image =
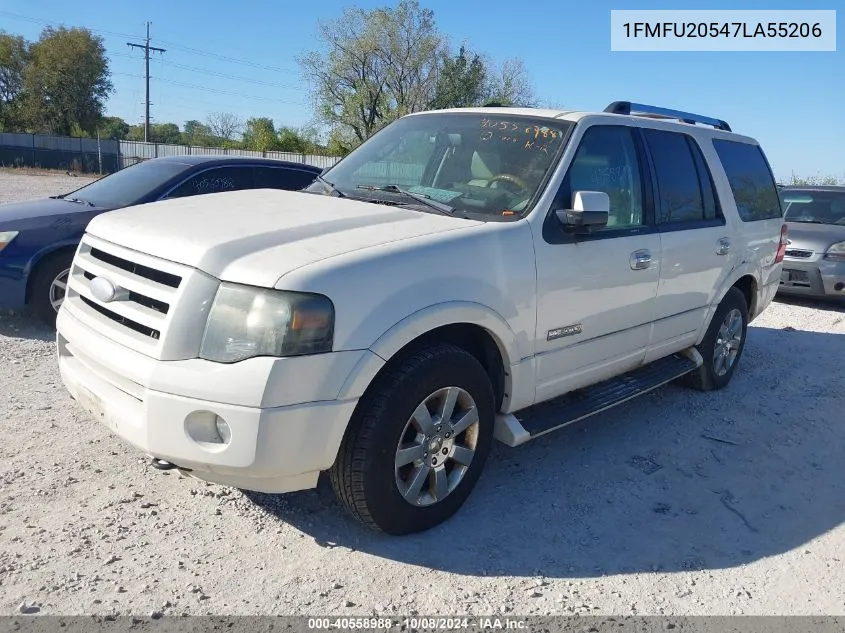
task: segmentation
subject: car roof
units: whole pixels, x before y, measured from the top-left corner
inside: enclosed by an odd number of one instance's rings
[[[780,188],[783,190],[817,191],[824,191],[845,193],[845,185],[786,185]]]
[[[316,173],[320,173],[322,168],[306,163],[261,157],[217,155],[209,154],[193,154],[185,155],[160,157],[149,160],[160,162],[166,162],[194,166],[198,165],[211,166],[229,165],[243,163],[302,169]]]
[[[423,116],[427,114],[453,114],[466,113],[505,116],[522,116],[546,119],[551,119],[576,123],[584,119],[597,120],[612,124],[621,120],[638,120],[638,125],[671,130],[682,130],[688,133],[757,144],[756,140],[730,129],[724,121],[690,113],[625,102],[614,102],[603,111],[572,110],[524,107],[488,106],[432,110],[413,113],[405,116]],[[725,127],[714,127],[713,123],[723,124]],[[629,108],[619,108],[620,104]],[[704,127],[695,123],[705,123]]]

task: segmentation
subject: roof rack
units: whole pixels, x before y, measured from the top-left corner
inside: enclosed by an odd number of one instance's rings
[[[698,123],[708,125],[720,130],[728,131],[732,131],[728,123],[723,120],[681,111],[625,101],[615,101],[605,108],[604,112],[609,113],[625,115],[639,115],[653,118],[670,119],[676,119],[689,124],[694,124]]]

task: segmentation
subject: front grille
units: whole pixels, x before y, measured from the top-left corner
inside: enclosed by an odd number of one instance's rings
[[[80,296],[81,301],[94,310],[110,319],[111,319],[132,330],[156,340],[160,339],[160,331],[145,326],[120,315],[106,308],[83,296]]]
[[[174,288],[178,288],[181,282],[181,278],[175,275],[124,259],[97,248],[91,248],[90,253],[91,257],[146,279]]]
[[[155,354],[161,351],[160,344],[169,321],[171,307],[181,293],[184,276],[189,270],[181,266],[105,242],[85,235],[74,260],[68,285],[67,302],[85,315],[88,322],[96,328],[105,328],[125,343]],[[90,282],[97,277],[106,278],[119,289],[117,298],[107,303],[97,299],[91,291]]]
[[[814,251],[799,249],[787,249],[785,252],[785,257],[796,259],[804,259],[812,257]]]

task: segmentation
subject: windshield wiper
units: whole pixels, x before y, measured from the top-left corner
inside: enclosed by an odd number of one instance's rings
[[[72,202],[81,204],[85,204],[91,207],[92,207],[96,206],[91,202],[83,199],[73,197],[75,198],[64,198],[67,200]]]
[[[432,200],[429,196],[412,192],[401,188],[394,184],[378,187],[371,185],[364,185],[358,184],[355,188],[373,191],[381,191],[400,194],[410,198],[440,212],[445,215],[454,215],[455,209],[448,205]]]
[[[333,192],[337,194],[337,197],[346,197],[348,196],[341,191],[332,183],[323,178],[321,175],[317,175],[316,178],[318,181],[324,184]]]

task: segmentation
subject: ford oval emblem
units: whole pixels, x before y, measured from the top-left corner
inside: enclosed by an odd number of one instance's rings
[[[113,301],[117,298],[119,290],[110,280],[104,277],[96,277],[89,283],[89,288],[93,296],[98,300],[104,303],[108,303]]]

